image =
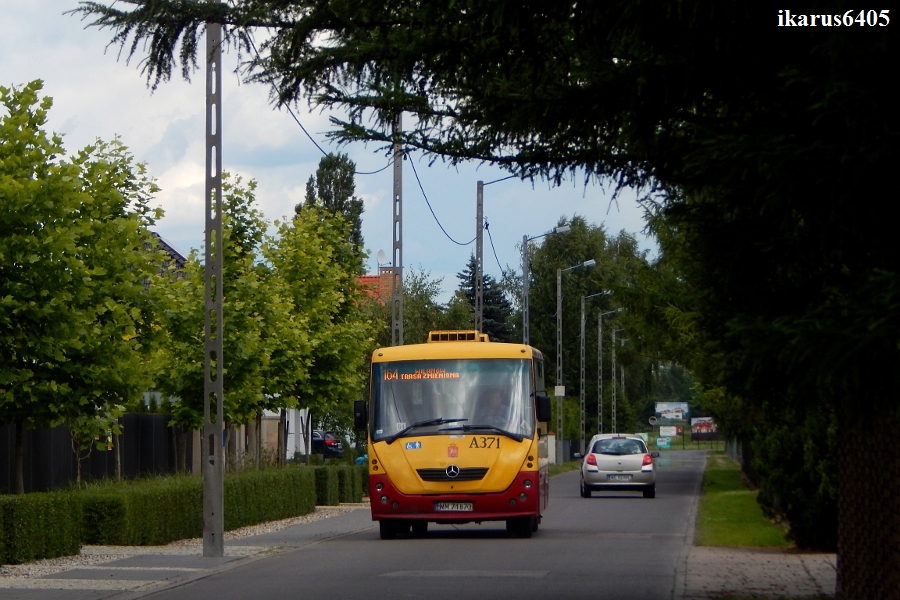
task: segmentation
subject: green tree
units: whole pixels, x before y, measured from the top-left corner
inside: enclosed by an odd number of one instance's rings
[[[365,297],[357,285],[355,262],[346,258],[351,256],[347,224],[342,217],[315,207],[306,207],[289,221],[277,223],[278,236],[264,251],[267,262],[277,277],[283,281],[294,312],[302,317],[297,323],[305,331],[304,340],[308,344],[300,359],[306,371],[303,377],[295,379],[285,394],[295,399],[299,406],[308,407],[313,419],[340,412],[349,418],[353,400],[363,397],[366,384],[365,367],[367,356],[374,348],[375,325],[368,319]]]
[[[437,300],[441,290],[441,279],[432,279],[430,273],[421,269],[407,269],[404,278],[403,300],[404,342],[411,344],[425,343],[429,332],[442,328],[446,310]]]
[[[611,431],[611,389],[616,384],[617,396],[617,431],[641,430],[646,421],[640,417],[651,415],[654,390],[653,370],[664,359],[645,337],[640,320],[633,318],[630,309],[620,312],[615,310],[628,307],[627,302],[639,284],[638,274],[647,267],[646,252],[639,250],[635,237],[622,231],[617,236],[608,236],[603,227],[589,224],[577,214],[568,223],[572,230],[566,235],[549,237],[529,249],[531,344],[542,349],[551,360],[555,358],[557,331],[557,270],[566,270],[561,274],[563,349],[563,378],[561,384],[567,386],[567,397],[577,399],[581,392],[581,298],[585,297],[585,418],[586,436],[599,430],[597,404],[599,396],[598,373],[598,320],[603,313],[602,367],[604,431]],[[576,426],[580,421],[580,411],[570,430],[567,420],[565,435],[579,439]],[[612,330],[616,330],[616,373],[612,374]],[[590,259],[596,262],[596,266],[572,268]],[[549,381],[555,382],[555,369],[548,365]],[[623,368],[626,374],[624,390],[621,385]]]
[[[364,208],[362,199],[355,197],[355,163],[345,154],[329,154],[321,158],[315,177],[311,176],[307,183],[305,201],[295,207],[295,212],[300,213],[305,206],[316,206],[334,214],[341,215],[350,228],[349,240],[351,250],[359,258],[358,273],[364,273],[364,245],[362,233],[362,215]]]
[[[292,313],[286,287],[266,266],[260,263],[267,223],[255,204],[255,181],[244,182],[241,177],[225,174],[223,178],[223,226],[225,278],[223,282],[223,343],[224,409],[226,422],[230,424],[247,424],[265,408],[278,408],[290,402],[290,397],[281,397],[281,383],[303,377],[302,361],[296,361],[296,352],[304,347],[302,334]],[[174,424],[198,430],[202,425],[204,410],[204,270],[196,253],[191,253],[182,278],[162,277],[153,282],[151,289],[167,308],[163,313],[160,324],[167,337],[156,363],[159,369],[155,386],[166,395],[177,400],[171,407]]]
[[[515,342],[516,329],[513,320],[513,310],[502,289],[491,275],[483,273],[482,284],[482,332],[487,333],[492,341],[503,342]],[[475,301],[476,273],[477,269],[476,258],[472,255],[465,269],[456,275],[459,282],[459,291],[465,296],[474,315]]]
[[[0,421],[14,423],[16,432],[15,467],[16,493],[23,493],[21,438],[23,428],[39,428],[96,417],[138,395],[148,379],[141,356],[142,346],[152,335],[153,304],[144,292],[144,282],[157,268],[147,227],[156,215],[146,204],[156,188],[119,142],[98,142],[65,161],[61,138],[44,130],[51,99],[39,98],[42,82],[35,81],[18,88],[0,87],[0,100],[5,110],[0,120],[0,335]]]
[[[317,104],[350,109],[338,138],[392,141],[391,123],[400,110],[416,113],[416,125],[402,135],[404,143],[459,160],[474,158],[496,162],[525,177],[543,175],[557,181],[571,172],[610,177],[619,185],[637,185],[659,202],[661,220],[674,229],[673,243],[680,246],[678,272],[689,285],[700,352],[719,358],[701,378],[758,407],[777,395],[792,403],[833,408],[838,421],[840,594],[855,598],[881,598],[900,590],[900,549],[900,524],[897,501],[883,501],[883,481],[900,477],[900,457],[889,457],[878,469],[860,470],[869,458],[855,441],[864,437],[880,448],[889,445],[900,409],[895,400],[900,319],[900,258],[889,236],[871,235],[894,192],[889,174],[897,161],[895,97],[884,74],[897,70],[891,27],[846,26],[844,4],[831,0],[816,3],[814,13],[840,16],[841,27],[776,28],[774,11],[742,2],[627,2],[528,4],[508,0],[474,3],[326,3],[298,0],[289,4],[248,1],[225,4],[146,1],[129,12],[87,2],[78,9],[98,25],[115,27],[118,43],[153,49],[143,64],[151,83],[167,77],[180,59],[188,70],[196,50],[196,31],[208,19],[233,25],[231,40],[240,41],[249,27],[267,28],[271,34],[248,76],[275,84],[280,102],[289,102],[307,94]],[[883,26],[890,13],[872,13]],[[759,44],[761,30],[774,32]]]
[[[436,330],[472,328],[472,309],[464,295],[459,291],[451,298],[447,305],[442,305],[439,301],[442,279],[432,277],[429,271],[422,268],[411,268],[405,270],[403,286],[403,304],[404,342],[410,344],[426,343],[428,332]],[[390,346],[392,341],[390,305],[370,302],[373,320],[382,325],[376,340],[378,347]]]

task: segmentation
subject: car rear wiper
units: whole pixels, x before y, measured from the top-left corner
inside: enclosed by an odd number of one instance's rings
[[[521,442],[525,436],[513,433],[498,427],[491,425],[466,425],[454,427],[443,428],[438,431],[453,431],[451,430],[468,432],[478,430],[490,430],[510,438],[518,442]]]
[[[417,422],[408,426],[395,434],[385,439],[386,443],[390,444],[410,431],[417,428],[459,422],[469,420],[465,418],[446,419],[442,418],[436,418]]]

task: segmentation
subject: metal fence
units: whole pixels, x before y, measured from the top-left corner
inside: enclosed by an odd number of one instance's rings
[[[115,452],[119,452],[123,478],[135,478],[146,475],[182,472],[190,469],[193,450],[193,433],[178,427],[169,427],[170,416],[157,414],[127,414],[122,417],[122,434],[118,438],[118,446],[112,450],[93,450],[89,456],[82,460],[82,479],[86,481],[116,477]],[[72,448],[68,428],[62,425],[51,429],[25,430],[23,437],[23,474],[26,493],[54,490],[69,487],[76,480],[76,456]],[[9,493],[15,490],[15,430],[13,425],[0,426],[0,493]]]

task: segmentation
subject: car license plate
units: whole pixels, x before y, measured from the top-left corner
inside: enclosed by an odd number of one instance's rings
[[[434,502],[435,511],[473,512],[473,502]]]
[[[608,474],[606,478],[610,481],[632,481],[632,474]]]

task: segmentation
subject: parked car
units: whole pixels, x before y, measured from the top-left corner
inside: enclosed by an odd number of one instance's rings
[[[322,454],[324,457],[343,458],[343,447],[340,438],[335,435],[330,431],[312,430],[312,437],[311,452],[314,454]]]
[[[644,498],[654,498],[656,491],[654,458],[659,457],[659,452],[649,452],[643,439],[639,436],[627,434],[599,434],[592,437],[582,464],[580,489],[581,497],[589,498],[594,490],[629,490],[642,491]]]

